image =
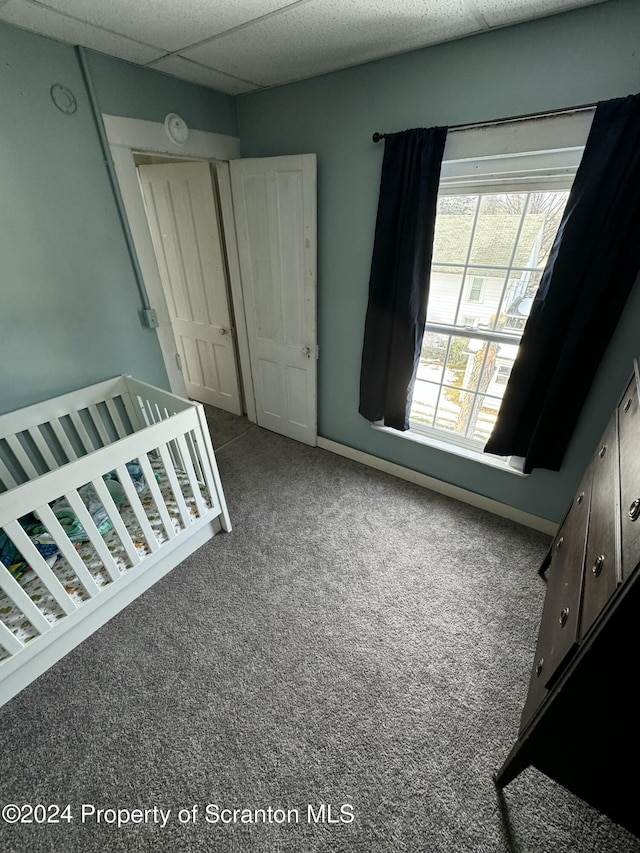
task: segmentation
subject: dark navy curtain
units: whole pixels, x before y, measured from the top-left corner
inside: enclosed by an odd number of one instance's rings
[[[420,354],[425,323],[439,179],[447,128],[420,128],[386,135],[369,289],[369,299],[365,325],[360,384],[360,413],[371,422],[383,420],[385,425],[400,430],[408,429],[411,400]]]
[[[640,270],[640,95],[600,103],[597,107],[587,143],[554,244],[527,322],[496,424],[484,452],[525,457],[524,473],[539,467],[558,471],[595,373]]]

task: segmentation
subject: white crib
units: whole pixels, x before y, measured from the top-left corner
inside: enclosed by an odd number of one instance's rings
[[[6,563],[0,562],[0,706],[7,701],[219,531],[229,531],[231,526],[203,408],[128,376],[121,376],[0,417],[0,526]]]

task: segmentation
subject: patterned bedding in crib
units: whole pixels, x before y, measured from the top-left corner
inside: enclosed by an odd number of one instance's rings
[[[29,571],[19,581],[22,587],[50,623],[54,623],[66,615],[33,571]],[[39,633],[16,605],[0,589],[0,619],[22,643],[27,643]],[[89,597],[80,580],[64,557],[60,555],[51,568],[74,603],[78,606],[87,601]],[[177,504],[163,467],[159,460],[150,458],[157,482],[176,533],[184,529]],[[98,587],[104,587],[112,581],[90,541],[76,543],[76,549]],[[126,502],[119,506],[120,515],[134,543],[137,552],[142,559],[151,553],[132,509]],[[159,544],[166,542],[168,537],[149,488],[138,495]],[[102,536],[122,575],[133,567],[115,530],[111,527]],[[195,521],[197,517],[196,504],[188,478],[183,472],[175,470],[191,521]],[[200,486],[201,495],[207,509],[210,505],[205,488]],[[0,644],[0,662],[10,656]]]

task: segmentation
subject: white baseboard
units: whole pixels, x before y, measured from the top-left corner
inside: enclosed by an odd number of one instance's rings
[[[558,525],[551,521],[484,496],[366,453],[326,438],[318,437],[316,446],[423,487],[511,520],[552,536],[556,533]]]

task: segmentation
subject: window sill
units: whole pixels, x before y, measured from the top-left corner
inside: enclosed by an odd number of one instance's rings
[[[496,468],[517,477],[525,478],[529,476],[511,465],[503,458],[462,447],[413,430],[401,431],[386,427],[381,424],[373,423],[372,428],[376,430],[406,441],[410,441],[437,449],[443,452],[451,454],[491,467]]]

